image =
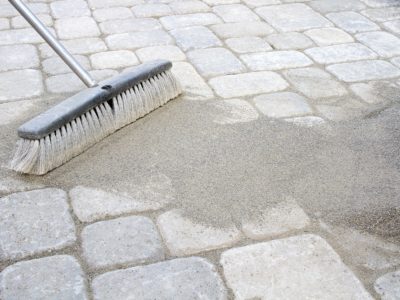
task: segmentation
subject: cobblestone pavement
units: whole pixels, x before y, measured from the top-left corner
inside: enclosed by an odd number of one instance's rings
[[[105,186],[101,188],[78,184],[85,175],[69,172],[76,180],[72,186],[18,177],[2,171],[0,181],[0,248],[0,299],[330,299],[400,299],[400,276],[399,211],[386,223],[392,226],[391,240],[344,226],[333,226],[308,213],[296,199],[289,197],[275,205],[257,213],[257,218],[243,220],[227,226],[212,226],[189,218],[181,207],[174,206],[174,183],[162,174],[152,183],[134,187],[138,194],[127,193]],[[264,119],[281,121],[308,129],[363,118],[393,106],[400,96],[400,0],[151,0],[64,0],[60,1],[30,0],[29,6],[98,81],[150,60],[164,57],[174,62],[173,71],[182,83],[185,93],[177,101],[196,102],[219,111],[212,121],[219,126],[242,126]],[[3,140],[13,140],[10,134],[20,123],[48,105],[84,88],[77,78],[5,0],[0,0],[0,122]],[[11,146],[1,146],[1,152],[11,151]]]

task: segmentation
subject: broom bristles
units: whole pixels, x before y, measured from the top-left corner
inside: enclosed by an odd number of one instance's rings
[[[179,83],[169,70],[157,75],[125,91],[108,101],[102,103],[64,125],[52,133],[40,139],[32,140],[31,139],[19,138],[11,161],[9,167],[18,172],[31,174],[42,175],[70,160],[115,131],[131,123],[176,97],[182,92]]]

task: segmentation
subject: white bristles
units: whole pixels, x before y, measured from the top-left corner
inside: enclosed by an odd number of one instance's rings
[[[97,106],[66,124],[52,133],[38,140],[33,140],[20,138],[17,142],[17,146],[10,164],[10,168],[18,172],[41,175],[63,164],[72,158],[78,155],[96,143],[125,125],[129,124],[176,97],[181,93],[180,85],[170,71],[166,71],[155,76],[123,92],[112,99]]]

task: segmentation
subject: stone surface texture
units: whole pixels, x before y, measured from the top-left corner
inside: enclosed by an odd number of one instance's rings
[[[384,275],[377,279],[374,285],[375,291],[380,295],[382,300],[390,300],[399,299],[400,297],[400,271],[396,271],[398,272],[394,272],[388,273]]]
[[[269,298],[276,299],[354,299],[373,299],[355,276],[343,263],[340,258],[327,242],[318,236],[312,235],[302,235],[228,250],[221,255],[221,262],[228,285],[232,290],[236,299],[250,299],[254,298],[265,299]]]
[[[75,227],[69,211],[66,193],[60,189],[44,189],[12,194],[6,197],[0,198],[0,208],[1,212],[0,219],[0,260],[24,258],[28,256],[45,252],[51,250],[61,249],[74,244],[76,239],[75,232]]]

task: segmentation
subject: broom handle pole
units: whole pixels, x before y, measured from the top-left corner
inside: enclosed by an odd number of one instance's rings
[[[18,11],[22,15],[26,21],[30,23],[31,25],[62,59],[82,81],[87,87],[93,87],[97,85],[96,81],[94,79],[75,59],[66,49],[48,30],[45,26],[32,12],[21,0],[8,0]]]

